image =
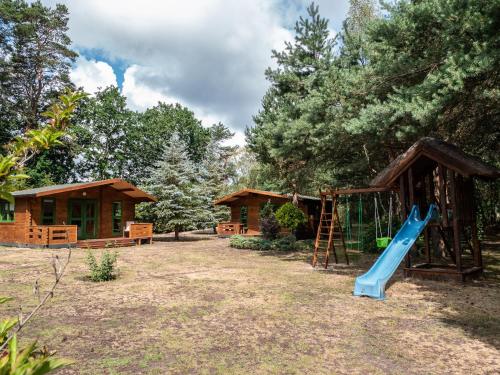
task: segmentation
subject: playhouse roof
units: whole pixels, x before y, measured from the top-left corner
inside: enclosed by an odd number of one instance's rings
[[[456,172],[466,177],[479,177],[489,179],[500,178],[500,170],[483,162],[477,158],[466,153],[453,144],[433,138],[425,137],[415,143],[404,153],[400,155],[383,170],[371,181],[370,185],[375,187],[390,186],[396,181],[396,179],[422,156],[435,161]]]
[[[246,188],[233,193],[227,195],[215,201],[215,205],[226,205],[237,200],[241,198],[247,197],[251,195],[258,195],[271,198],[285,199],[287,200],[292,198],[293,194],[281,194],[273,192],[266,191]],[[319,201],[320,198],[309,196],[299,194],[298,196],[299,200],[310,200]]]
[[[108,186],[138,201],[153,202],[157,200],[155,197],[141,190],[124,180],[116,178],[114,179],[109,179],[100,181],[65,184],[48,186],[37,188],[22,190],[13,192],[12,195],[18,198],[27,197],[31,197],[35,198],[73,191],[82,190],[102,186]]]

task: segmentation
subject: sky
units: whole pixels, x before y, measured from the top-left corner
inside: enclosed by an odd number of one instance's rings
[[[53,6],[56,2],[66,4],[69,9],[69,35],[73,43],[73,47],[80,55],[72,68],[71,77],[75,84],[90,93],[110,85],[117,85],[126,97],[128,106],[134,110],[142,111],[160,102],[179,103],[193,110],[205,127],[220,121],[236,133],[230,144],[244,144],[244,128],[253,125],[252,116],[258,112],[262,98],[269,85],[264,76],[265,69],[273,64],[271,57],[271,49],[283,49],[285,41],[293,40],[293,26],[298,17],[305,14],[309,1],[295,0],[70,0],[45,0],[45,4]],[[329,20],[329,25],[332,35],[339,31],[348,9],[349,0],[319,0],[320,14]]]

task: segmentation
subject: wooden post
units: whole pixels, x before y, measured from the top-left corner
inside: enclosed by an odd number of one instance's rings
[[[103,209],[103,186],[99,186],[99,200],[98,204],[99,210],[99,218],[95,224],[95,225],[99,225],[99,229],[98,230],[99,234],[99,238],[104,238],[103,229],[104,218],[103,215],[104,214]]]
[[[444,227],[448,227],[449,225],[448,221],[447,204],[446,188],[445,183],[446,168],[442,165],[438,163],[438,171],[439,193],[439,200],[441,213],[442,221]]]
[[[434,199],[434,190],[433,177],[432,172],[426,175],[424,180],[425,182],[425,193],[426,201],[429,205],[433,203]],[[425,250],[426,260],[429,265],[431,262],[430,238],[429,229],[427,226],[424,230],[424,236]]]
[[[408,213],[406,201],[406,200],[405,177],[403,173],[400,177],[400,192],[401,210],[402,208],[401,217],[403,223],[407,218]],[[405,267],[410,269],[411,265],[411,261],[410,252],[408,252],[405,257]]]
[[[413,182],[413,172],[412,167],[409,167],[407,174],[408,174],[408,179],[409,205],[408,209],[411,213],[412,208],[415,203],[414,189]],[[412,247],[410,251],[407,252],[406,259],[406,264],[409,269],[411,266],[411,250],[417,249],[415,243]]]
[[[477,213],[474,190],[475,191],[473,182],[471,179],[470,184],[470,195],[472,212],[471,215],[471,232],[472,242],[474,253],[474,266],[483,268],[482,257],[482,251],[480,242],[478,237],[477,220]]]
[[[345,242],[343,231],[338,212],[338,208],[336,208],[334,213],[338,223],[340,234],[342,244],[346,261],[346,264],[349,265],[349,260],[346,247]]]
[[[336,210],[337,202],[337,195],[333,194],[332,195],[332,210],[330,226],[328,243],[327,246],[325,260],[325,269],[327,269],[329,261],[329,256],[330,250],[331,248],[334,255],[335,264],[339,262],[338,261],[335,246],[333,241],[334,241],[335,216],[334,214]]]
[[[452,219],[453,231],[454,248],[455,256],[455,261],[457,269],[460,273],[462,271],[461,258],[460,240],[459,223],[459,214],[457,198],[457,192],[456,177],[453,171],[449,170],[448,175],[450,183],[450,191],[453,220]]]

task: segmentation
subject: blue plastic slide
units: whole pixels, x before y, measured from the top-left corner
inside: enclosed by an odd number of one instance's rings
[[[437,214],[436,206],[432,203],[424,220],[421,220],[418,206],[414,205],[409,216],[399,231],[368,272],[355,279],[354,296],[367,296],[382,300],[385,298],[385,285],[392,276],[405,256],[430,220]]]

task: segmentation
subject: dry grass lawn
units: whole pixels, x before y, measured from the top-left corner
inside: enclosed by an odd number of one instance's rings
[[[105,283],[93,283],[86,280],[85,250],[75,250],[67,273],[54,298],[24,332],[22,341],[36,339],[58,351],[58,355],[74,359],[76,364],[62,370],[61,374],[304,374],[496,374],[500,372],[500,273],[498,252],[486,251],[485,261],[491,265],[484,280],[464,285],[454,283],[406,280],[398,273],[387,292],[387,300],[382,302],[351,296],[355,276],[367,270],[374,258],[359,255],[352,266],[341,265],[328,272],[313,270],[308,262],[309,254],[276,254],[228,248],[228,240],[212,238],[178,243],[160,242],[142,247],[118,249],[119,279]],[[0,248],[0,294],[16,297],[14,301],[0,307],[0,316],[15,314],[20,303],[26,311],[33,307],[32,284],[39,277],[46,288],[50,280],[50,256],[62,250],[45,250]]]

